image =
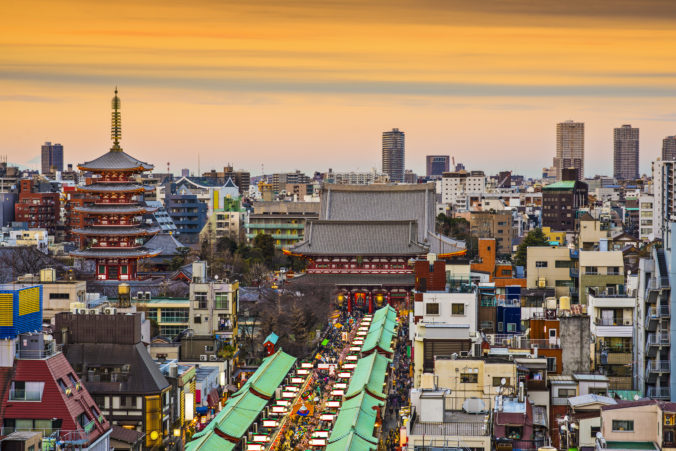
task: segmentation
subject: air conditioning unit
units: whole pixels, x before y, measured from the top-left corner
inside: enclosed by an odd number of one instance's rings
[[[147,291],[145,293],[145,299],[147,300],[151,300],[151,292]]]
[[[74,313],[81,314],[86,314],[87,312],[87,310],[83,308],[79,309],[76,309],[76,312]]]
[[[200,355],[200,361],[207,361],[207,356],[205,353],[204,355]]]
[[[211,355],[209,355],[209,360],[212,361],[216,361],[218,360],[218,356],[213,354]]]
[[[624,323],[624,325],[630,325],[632,324],[631,321],[632,320],[625,320]]]
[[[460,354],[461,357],[468,357],[469,355],[469,351],[461,351]]]
[[[98,313],[96,309],[88,309],[87,312],[87,314],[92,315],[94,315]]]
[[[104,314],[109,315],[114,315],[117,313],[117,309],[113,307],[109,307],[104,309]]]

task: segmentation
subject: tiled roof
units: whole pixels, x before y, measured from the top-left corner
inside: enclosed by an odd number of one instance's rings
[[[404,220],[417,221],[418,225],[417,236],[417,242],[424,242],[428,234],[434,232],[435,220],[435,184],[399,185],[369,185],[365,186],[325,184],[321,193],[320,220],[357,221],[400,221]]]
[[[111,434],[110,438],[125,443],[133,445],[143,438],[145,434],[139,431],[127,429],[116,425],[114,425]]]
[[[172,256],[178,253],[177,249],[185,246],[181,243],[171,234],[163,233],[154,236],[143,245],[149,249],[157,250],[161,251],[160,252],[159,256]]]
[[[374,255],[393,255],[412,256],[427,253],[427,247],[417,242],[417,222],[410,221],[312,221],[307,223],[305,234],[306,240],[293,247],[292,252],[309,255],[349,255],[353,256]]]
[[[80,164],[78,167],[82,170],[135,170],[135,169],[147,171],[152,170],[154,166],[136,159],[122,151],[109,151],[109,152],[94,160]]]
[[[357,286],[355,285],[382,287],[383,286],[413,286],[415,283],[415,274],[305,274],[305,275],[293,278],[289,282],[293,284],[303,285],[304,284],[332,286]]]
[[[579,406],[595,403],[599,403],[607,405],[613,405],[617,403],[614,399],[609,397],[595,394],[587,394],[584,395],[568,398],[568,404],[574,407]]]
[[[145,394],[158,393],[170,385],[153,360],[143,344],[139,342],[134,345],[128,345],[105,343],[86,343],[70,344],[65,347],[65,353],[70,363],[77,367],[90,367],[110,365],[112,366],[129,364],[130,368],[127,379],[119,384],[107,382],[85,382],[87,389],[93,394],[115,392],[131,394]]]
[[[153,191],[154,189],[153,187],[135,184],[108,185],[104,184],[99,184],[95,183],[93,184],[78,186],[78,190],[85,192],[113,192],[111,193],[120,192],[130,192]]]
[[[117,227],[107,227],[89,227],[85,229],[72,229],[72,233],[77,234],[91,236],[133,236],[152,235],[157,233],[161,230],[156,227],[127,227],[123,226]]]
[[[71,252],[70,255],[74,257],[85,258],[146,258],[159,255],[159,251],[142,248],[131,249],[113,248],[107,249],[90,249],[76,250]]]
[[[96,214],[136,214],[151,213],[157,210],[157,208],[147,206],[135,205],[89,205],[91,206],[75,207],[75,211],[83,213]]]

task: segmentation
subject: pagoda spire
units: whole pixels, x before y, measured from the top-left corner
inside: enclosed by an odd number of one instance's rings
[[[112,100],[112,116],[111,137],[113,141],[113,146],[110,151],[114,151],[121,152],[122,148],[120,147],[119,142],[121,138],[121,125],[120,100],[117,94],[118,94],[117,85],[114,91],[115,95]]]

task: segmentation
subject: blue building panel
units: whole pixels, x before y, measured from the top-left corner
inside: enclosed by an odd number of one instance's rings
[[[11,339],[22,333],[40,331],[42,330],[43,308],[42,295],[42,285],[0,285],[0,339]]]

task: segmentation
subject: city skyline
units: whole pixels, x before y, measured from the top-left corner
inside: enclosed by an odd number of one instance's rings
[[[426,154],[449,154],[468,168],[494,173],[505,168],[533,177],[550,164],[555,148],[554,124],[570,119],[585,123],[585,175],[612,175],[613,129],[627,122],[641,129],[641,174],[649,172],[650,162],[660,155],[663,138],[675,134],[668,99],[676,94],[676,63],[664,57],[664,49],[676,45],[676,32],[671,27],[675,7],[656,1],[589,6],[581,3],[563,10],[554,2],[489,3],[487,11],[469,2],[359,2],[344,0],[309,6],[301,2],[234,2],[226,6],[202,0],[186,6],[176,2],[122,2],[111,8],[93,3],[82,9],[79,1],[18,3],[6,8],[7,25],[2,36],[2,118],[0,131],[6,139],[1,151],[13,162],[38,168],[39,145],[46,140],[64,143],[65,162],[81,163],[89,154],[107,149],[107,112],[102,102],[117,83],[126,104],[126,148],[165,169],[167,159],[175,173],[185,166],[195,171],[199,152],[201,169],[218,168],[228,162],[259,175],[261,162],[274,171],[309,170],[366,170],[380,167],[381,131],[397,127],[408,132],[407,169],[424,174]],[[524,161],[515,166],[514,156],[524,156]]]

